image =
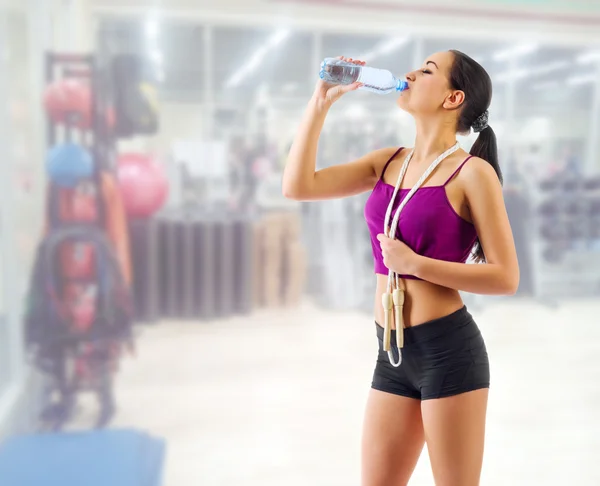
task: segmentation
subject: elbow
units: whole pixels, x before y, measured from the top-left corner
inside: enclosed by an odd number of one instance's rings
[[[302,184],[292,183],[286,183],[285,180],[282,184],[282,195],[287,199],[297,201],[306,201],[310,199],[310,191],[306,186]]]
[[[520,281],[519,272],[515,272],[508,275],[504,280],[503,291],[503,295],[512,296],[517,293]]]
[[[285,184],[283,184],[282,187],[282,195],[287,199],[297,201],[301,200],[301,193],[298,189]]]

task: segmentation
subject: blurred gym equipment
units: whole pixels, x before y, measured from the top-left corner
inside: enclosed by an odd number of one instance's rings
[[[47,173],[52,182],[58,186],[64,188],[72,188],[85,179],[91,178],[93,174],[93,162],[90,153],[83,147],[75,143],[68,142],[57,145],[51,149],[47,157]]]
[[[536,202],[533,242],[536,280],[535,295],[541,299],[556,299],[568,297],[596,296],[600,288],[600,259],[598,253],[600,249],[600,227],[598,215],[600,211],[600,179],[596,177],[584,177],[576,175],[571,175],[540,182],[534,192],[534,198]]]
[[[168,196],[168,182],[163,169],[148,156],[143,154],[128,153],[119,155],[117,165],[117,175],[119,188],[127,216],[134,218],[147,218],[155,214],[164,204]]]

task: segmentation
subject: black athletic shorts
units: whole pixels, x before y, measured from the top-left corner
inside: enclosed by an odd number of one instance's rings
[[[489,388],[490,382],[489,360],[485,344],[479,329],[465,306],[452,314],[412,327],[404,329],[404,346],[402,350],[402,362],[397,369],[390,364],[387,352],[383,351],[383,328],[376,323],[379,351],[371,388],[394,394],[422,400],[447,397],[482,388]],[[393,329],[391,341],[394,359],[397,363],[396,332]]]

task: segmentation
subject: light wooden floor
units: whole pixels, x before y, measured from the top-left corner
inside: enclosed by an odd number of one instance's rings
[[[125,360],[118,382],[119,413],[114,426],[135,426],[165,437],[169,444],[164,486],[216,486],[220,485],[271,486],[359,486],[359,450],[362,416],[375,359],[377,346],[372,319],[367,315],[323,311],[308,305],[289,311],[262,311],[249,317],[211,323],[187,322],[166,322],[144,330],[140,338],[138,358]],[[511,300],[491,304],[476,312],[472,311],[486,339],[492,370],[487,442],[482,486],[600,486],[600,302],[571,302],[553,310],[534,303]],[[410,485],[433,485],[425,449]]]

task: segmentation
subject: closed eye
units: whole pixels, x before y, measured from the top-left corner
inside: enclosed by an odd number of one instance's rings
[[[428,69],[425,69],[421,71],[425,74],[432,74],[432,71]]]

